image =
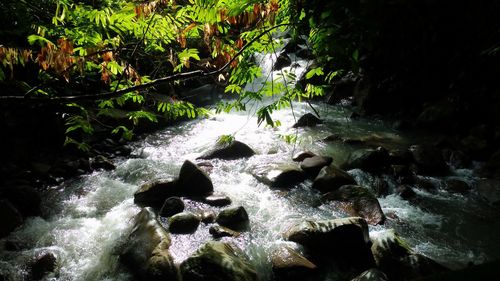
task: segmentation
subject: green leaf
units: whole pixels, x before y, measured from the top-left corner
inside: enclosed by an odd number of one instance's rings
[[[324,75],[323,69],[322,67],[318,67],[313,69],[312,69],[306,73],[306,79],[309,79],[313,77],[314,76],[320,76]]]

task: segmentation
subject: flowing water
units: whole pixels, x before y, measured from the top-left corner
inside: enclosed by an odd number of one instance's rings
[[[31,218],[19,229],[1,241],[22,241],[23,251],[0,251],[0,273],[12,280],[23,280],[28,274],[27,262],[44,250],[52,250],[58,257],[58,272],[48,275],[45,280],[134,280],[118,262],[117,247],[131,229],[131,218],[140,210],[133,202],[133,194],[143,182],[155,178],[171,178],[176,176],[185,159],[193,160],[211,147],[221,134],[234,134],[237,139],[246,143],[258,153],[249,159],[231,160],[212,160],[213,169],[210,174],[216,193],[229,196],[235,205],[245,206],[250,218],[250,230],[235,238],[222,238],[236,244],[243,249],[257,269],[263,280],[270,280],[271,272],[268,255],[273,248],[284,242],[281,235],[289,226],[304,219],[329,219],[347,216],[330,204],[319,205],[319,194],[311,190],[311,181],[307,181],[288,192],[272,190],[255,179],[250,173],[252,167],[281,162],[289,162],[293,154],[299,150],[308,149],[318,154],[332,156],[337,163],[346,158],[352,147],[343,144],[325,143],[320,140],[333,133],[349,137],[376,136],[395,147],[405,147],[413,142],[417,136],[403,135],[381,122],[370,120],[349,120],[342,108],[315,104],[326,123],[315,128],[291,129],[297,117],[312,110],[306,103],[296,103],[293,108],[276,112],[273,116],[281,121],[282,126],[275,128],[256,126],[255,106],[245,112],[214,115],[210,118],[185,122],[147,136],[133,144],[135,149],[130,158],[118,158],[114,160],[117,167],[114,171],[98,171],[65,182],[51,188],[44,200],[46,218]],[[420,199],[419,203],[411,204],[394,194],[379,198],[383,211],[397,218],[388,220],[385,226],[370,226],[370,235],[387,228],[394,228],[416,251],[453,268],[461,268],[471,261],[477,263],[500,257],[498,237],[500,226],[496,218],[497,211],[487,206],[474,195],[453,195],[443,191],[432,193],[417,191]],[[176,262],[181,262],[205,242],[212,239],[208,231],[209,226],[202,224],[192,235],[172,235],[171,252]],[[359,170],[350,170],[358,183],[370,187],[374,176]],[[476,180],[470,170],[456,170],[453,176],[465,179],[473,185]],[[197,202],[186,200],[188,210],[214,208]],[[282,139],[287,135],[297,135],[297,141],[290,145]],[[394,190],[394,179],[385,174],[390,186]],[[299,66],[303,69],[306,65],[300,61]],[[443,179],[433,178],[437,182]]]

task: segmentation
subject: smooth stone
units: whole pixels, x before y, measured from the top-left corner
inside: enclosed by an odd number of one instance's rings
[[[134,203],[142,207],[148,206],[152,207],[156,209],[160,208],[164,203],[167,198],[173,197],[179,195],[178,187],[176,182],[169,179],[157,179],[144,183],[134,194]]]
[[[220,225],[237,231],[246,230],[248,227],[249,222],[249,218],[247,213],[243,206],[236,206],[238,207],[233,207],[222,210],[216,218],[216,222]]]
[[[348,160],[343,164],[341,168],[348,170],[358,168],[364,171],[373,172],[380,172],[389,162],[389,154],[385,149],[381,148],[375,149],[365,149],[357,150],[353,152],[349,155]]]
[[[302,162],[304,159],[309,158],[317,155],[310,151],[301,151],[293,155],[292,160],[295,162]]]
[[[170,217],[183,211],[185,207],[184,203],[181,198],[177,197],[168,197],[164,202],[159,212],[159,215],[163,217]]]
[[[224,237],[237,237],[241,234],[239,232],[231,230],[231,229],[218,225],[214,225],[209,228],[209,233],[216,239]]]
[[[307,113],[302,116],[297,121],[293,126],[293,128],[306,127],[313,127],[319,124],[321,124],[324,122],[323,121],[311,113]]]
[[[198,213],[200,217],[202,222],[206,224],[207,224],[215,222],[217,215],[214,210],[202,210],[198,212]]]
[[[410,148],[411,153],[420,173],[438,175],[446,173],[449,170],[442,156],[442,154],[436,147],[428,145],[412,145]]]
[[[206,196],[212,194],[213,190],[213,185],[211,180],[209,176],[199,167],[195,164],[188,160],[186,160],[183,164],[180,170],[179,175],[178,181],[179,189],[181,194],[187,196]]]
[[[223,207],[231,204],[232,203],[231,199],[227,196],[221,195],[212,195],[205,198],[204,198],[203,202],[211,206],[219,207]]]
[[[417,195],[413,189],[410,186],[406,185],[401,185],[396,188],[396,194],[400,196],[401,198],[405,200],[409,200],[414,199]]]
[[[271,262],[275,280],[302,280],[309,276],[315,272],[317,268],[317,266],[299,253],[293,249],[287,246],[282,246],[272,251],[271,255]]]
[[[458,193],[465,194],[469,192],[471,188],[470,187],[467,183],[461,180],[457,179],[449,179],[445,181],[444,189],[450,192],[454,193]]]
[[[323,167],[329,166],[332,162],[333,158],[329,157],[319,156],[312,156],[314,157],[307,158],[303,160],[300,164],[300,168],[305,172],[307,176],[311,178],[315,178]]]
[[[233,142],[222,144],[216,144],[215,147],[196,159],[218,159],[231,160],[243,158],[247,158],[252,156],[256,153],[246,144],[236,140],[232,141]]]
[[[335,191],[329,192],[323,196],[323,200],[328,201],[334,201],[341,202],[340,207],[350,215],[363,217],[367,222],[373,225],[383,224],[385,220],[385,216],[381,208],[378,200],[374,195],[374,194],[364,187],[355,185],[344,185]]]
[[[34,259],[31,264],[31,275],[34,280],[40,280],[48,274],[55,271],[57,264],[57,256],[53,252],[49,251],[44,251],[38,254]]]
[[[298,165],[293,163],[286,163],[284,164],[272,165],[268,167],[259,168],[255,170],[252,174],[256,179],[265,184],[273,188],[290,188],[305,180],[305,175]]]
[[[197,229],[200,223],[201,219],[200,217],[193,213],[187,212],[183,212],[174,215],[168,219],[168,229],[171,233],[180,234],[187,234],[194,233]]]
[[[322,168],[313,183],[312,188],[317,190],[323,193],[327,193],[336,190],[342,186],[352,184],[357,184],[354,178],[346,172],[340,169],[334,165],[330,165],[330,166]]]

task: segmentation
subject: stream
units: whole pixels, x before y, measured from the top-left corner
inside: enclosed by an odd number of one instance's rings
[[[340,143],[328,143],[320,141],[333,133],[346,137],[376,136],[387,141],[391,147],[407,147],[417,141],[424,141],[426,136],[400,133],[382,121],[347,118],[348,114],[341,106],[314,105],[324,120],[324,124],[311,128],[295,129],[291,127],[298,117],[312,110],[307,103],[294,103],[293,109],[283,109],[272,116],[283,124],[277,128],[257,126],[256,105],[245,112],[215,114],[208,118],[184,122],[143,137],[132,144],[134,148],[131,156],[114,158],[116,169],[111,171],[98,171],[66,181],[57,186],[52,186],[43,199],[45,218],[36,217],[28,219],[23,226],[0,241],[23,241],[23,250],[0,252],[0,273],[12,280],[24,280],[30,274],[26,263],[40,252],[49,250],[57,254],[58,264],[57,271],[46,276],[43,280],[135,280],[118,262],[117,247],[130,231],[133,216],[141,210],[133,202],[133,194],[143,182],[156,178],[171,178],[177,175],[182,164],[186,159],[196,162],[196,158],[213,146],[220,135],[234,134],[236,139],[246,143],[257,152],[252,158],[233,160],[210,160],[213,168],[209,175],[213,182],[215,193],[230,196],[234,206],[244,206],[250,218],[250,230],[235,238],[221,238],[236,244],[247,254],[259,273],[261,280],[271,280],[272,274],[268,255],[278,244],[291,243],[283,240],[282,233],[295,223],[305,219],[330,219],[348,216],[331,204],[319,204],[320,194],[311,189],[312,181],[308,180],[287,192],[272,189],[256,180],[250,173],[253,167],[280,162],[290,162],[293,154],[301,150],[310,150],[314,153],[333,157],[335,163],[343,162],[354,147]],[[380,205],[389,218],[383,226],[370,226],[370,236],[389,228],[394,228],[416,252],[429,257],[453,269],[464,268],[470,261],[476,264],[500,258],[500,221],[496,220],[498,211],[480,200],[474,192],[464,195],[452,194],[440,189],[433,193],[415,188],[419,199],[418,203],[410,203],[392,192],[384,197],[379,197]],[[170,251],[176,263],[182,262],[208,240],[214,240],[208,232],[209,226],[202,223],[194,234],[172,234],[172,244]],[[370,187],[375,178],[372,174],[355,169],[348,171],[360,185]],[[448,177],[459,178],[474,186],[477,179],[470,169],[453,170]],[[186,210],[213,209],[217,211],[222,209],[185,199]],[[392,191],[396,188],[395,179],[390,175],[381,175]],[[297,142],[289,144],[283,140],[286,135],[297,136]],[[445,178],[428,178],[440,185]]]

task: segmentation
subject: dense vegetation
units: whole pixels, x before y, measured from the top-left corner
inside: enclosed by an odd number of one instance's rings
[[[258,110],[259,121],[274,126],[280,123],[272,118],[272,112],[294,101],[332,93],[342,99],[346,94],[334,89],[338,82],[351,79],[354,85],[347,95],[353,95],[362,113],[397,113],[408,118],[424,112],[423,120],[456,120],[459,124],[482,121],[494,114],[498,101],[495,94],[495,75],[498,71],[498,22],[496,18],[499,4],[492,0],[479,3],[442,3],[438,1],[364,1],[236,0],[142,1],[108,0],[96,1],[44,0],[40,1],[5,1],[0,4],[2,29],[0,33],[0,78],[2,90],[3,123],[15,120],[16,128],[9,133],[16,134],[20,126],[31,132],[30,125],[19,121],[29,111],[36,121],[31,127],[42,134],[65,137],[46,140],[49,145],[73,144],[84,150],[89,148],[85,140],[96,132],[128,138],[155,122],[168,122],[177,118],[192,118],[209,112],[184,100],[182,93],[197,86],[208,84],[222,85],[226,93],[236,95],[236,99],[229,103],[219,103],[218,110],[245,109],[249,100],[261,99],[266,95],[277,95],[276,102]],[[269,78],[258,92],[243,91],[244,85],[262,74],[252,55],[256,52],[274,52],[280,44],[283,31],[295,41],[305,36],[316,62],[308,71],[304,82],[293,88]],[[59,126],[45,126],[56,119]],[[437,109],[424,107],[430,101]]]

